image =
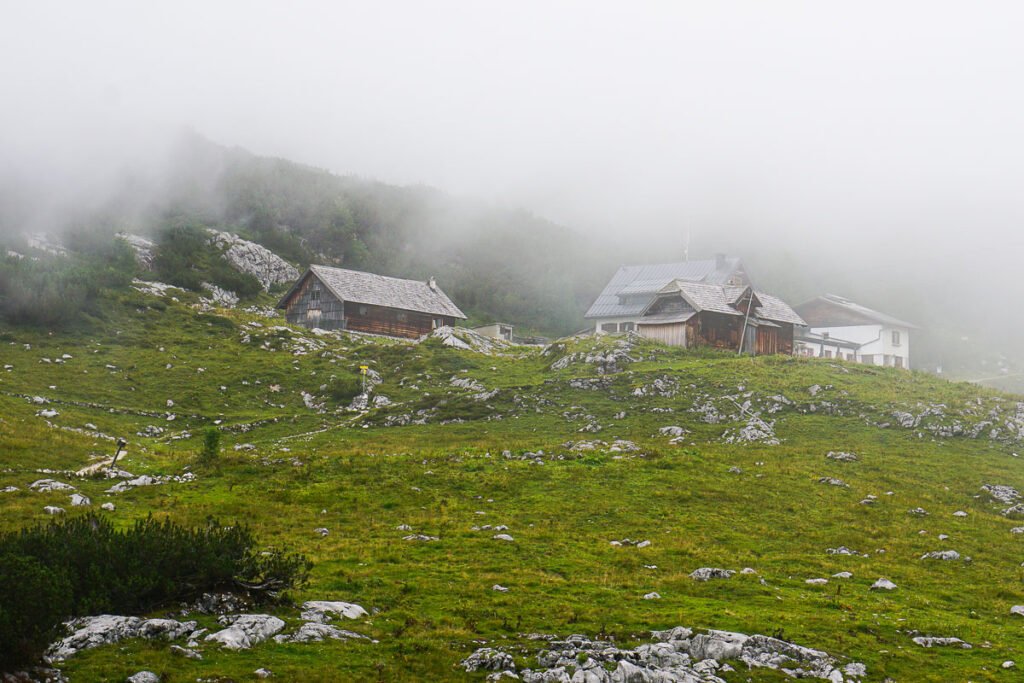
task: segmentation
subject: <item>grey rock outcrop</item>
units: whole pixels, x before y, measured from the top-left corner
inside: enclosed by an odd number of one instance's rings
[[[308,601],[303,603],[301,617],[304,621],[325,624],[329,623],[336,616],[346,619],[357,619],[368,615],[367,611],[358,604],[336,601]]]
[[[824,679],[837,682],[854,681],[866,675],[866,667],[853,661],[840,669],[837,660],[827,653],[766,636],[712,630],[694,635],[693,629],[677,627],[669,630],[652,632],[654,641],[641,644],[632,649],[620,649],[611,642],[590,639],[581,635],[571,635],[564,639],[532,633],[529,639],[545,641],[543,647],[528,661],[536,661],[539,668],[517,672],[512,656],[504,650],[488,647],[478,649],[459,664],[468,672],[493,671],[489,680],[517,676],[526,683],[723,683],[717,672],[733,670],[723,660],[738,660],[750,668],[765,668],[779,670],[791,677]]]
[[[137,617],[108,615],[99,615],[72,620],[66,624],[72,630],[71,634],[51,645],[46,654],[51,660],[63,660],[80,651],[107,644],[115,643],[123,639],[140,637],[149,639],[162,638],[168,640],[174,640],[190,633],[196,628],[196,621],[182,622],[169,619],[146,619]]]
[[[353,639],[362,639],[369,640],[368,636],[342,629],[332,625],[322,623],[306,622],[297,631],[291,634],[281,634],[273,636],[274,641],[280,643],[297,643],[320,642],[326,639],[342,640]]]
[[[254,276],[266,291],[274,284],[289,282],[298,278],[300,272],[286,261],[261,245],[244,239],[232,233],[213,230],[208,230],[211,236],[211,243],[218,247],[225,249],[224,258],[237,270]]]
[[[204,640],[218,642],[224,647],[233,650],[248,649],[280,632],[285,626],[285,622],[274,616],[263,614],[244,614],[242,615],[227,615],[219,617],[218,622],[227,628],[217,632],[207,635]]]

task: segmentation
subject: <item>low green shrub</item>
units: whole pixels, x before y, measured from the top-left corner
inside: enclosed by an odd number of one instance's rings
[[[205,527],[190,529],[168,520],[142,519],[126,530],[116,530],[107,519],[91,513],[0,535],[0,650],[5,668],[30,663],[39,657],[64,618],[102,613],[141,614],[164,604],[197,599],[202,593],[215,590],[245,592],[257,602],[276,599],[282,591],[304,584],[313,563],[299,554],[257,551],[255,539],[246,526],[222,526],[211,520]]]
[[[207,427],[203,433],[203,447],[199,455],[199,459],[200,463],[207,465],[215,463],[219,457],[220,431],[215,427]]]
[[[350,402],[353,398],[362,393],[362,377],[353,375],[343,375],[332,378],[327,385],[327,394],[333,399],[344,404]]]
[[[62,572],[45,566],[34,557],[0,553],[0,672],[33,661],[48,645],[60,636],[60,625],[63,619],[72,612],[72,596],[70,582]]]

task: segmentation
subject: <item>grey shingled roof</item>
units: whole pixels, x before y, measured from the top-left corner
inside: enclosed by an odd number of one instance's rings
[[[431,288],[427,282],[390,277],[364,272],[311,264],[310,269],[338,299],[348,302],[381,306],[436,315],[450,316],[462,319],[467,318],[439,287]],[[292,295],[290,290],[282,299],[279,306]],[[300,277],[296,286],[305,278]]]
[[[623,266],[614,275],[586,313],[585,318],[611,317],[636,315],[642,312],[661,288],[676,279],[713,284],[724,284],[742,263],[738,257],[725,258],[720,269],[718,259],[711,259],[676,263]],[[632,300],[621,304],[618,295],[631,295]]]
[[[761,302],[761,306],[757,310],[757,314],[760,318],[777,322],[791,323],[795,325],[806,325],[805,321],[786,303],[781,299],[773,295],[758,291],[754,292]]]
[[[661,291],[665,293],[678,290],[689,303],[693,306],[696,311],[710,311],[730,315],[742,315],[741,311],[734,307],[730,298],[733,294],[733,288],[720,285],[699,283],[676,279]]]

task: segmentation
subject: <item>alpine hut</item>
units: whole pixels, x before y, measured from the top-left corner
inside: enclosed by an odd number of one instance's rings
[[[277,308],[284,309],[289,323],[328,330],[340,329],[395,337],[418,338],[439,327],[452,325],[466,317],[440,288],[433,277],[426,281],[403,279],[358,271],[312,264],[277,304]]]

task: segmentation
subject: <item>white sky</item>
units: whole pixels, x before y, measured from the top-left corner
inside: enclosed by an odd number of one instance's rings
[[[444,190],[519,205],[585,232],[656,236],[689,228],[702,244],[711,246],[718,230],[833,251],[894,248],[940,265],[971,250],[985,250],[1005,270],[1017,263],[1006,252],[1024,248],[1022,236],[1024,163],[1024,4],[1009,2],[501,2],[192,2],[60,2],[0,0],[0,151],[10,165],[73,190],[95,190],[124,159],[146,158],[183,124],[220,143],[399,184],[424,183]]]

